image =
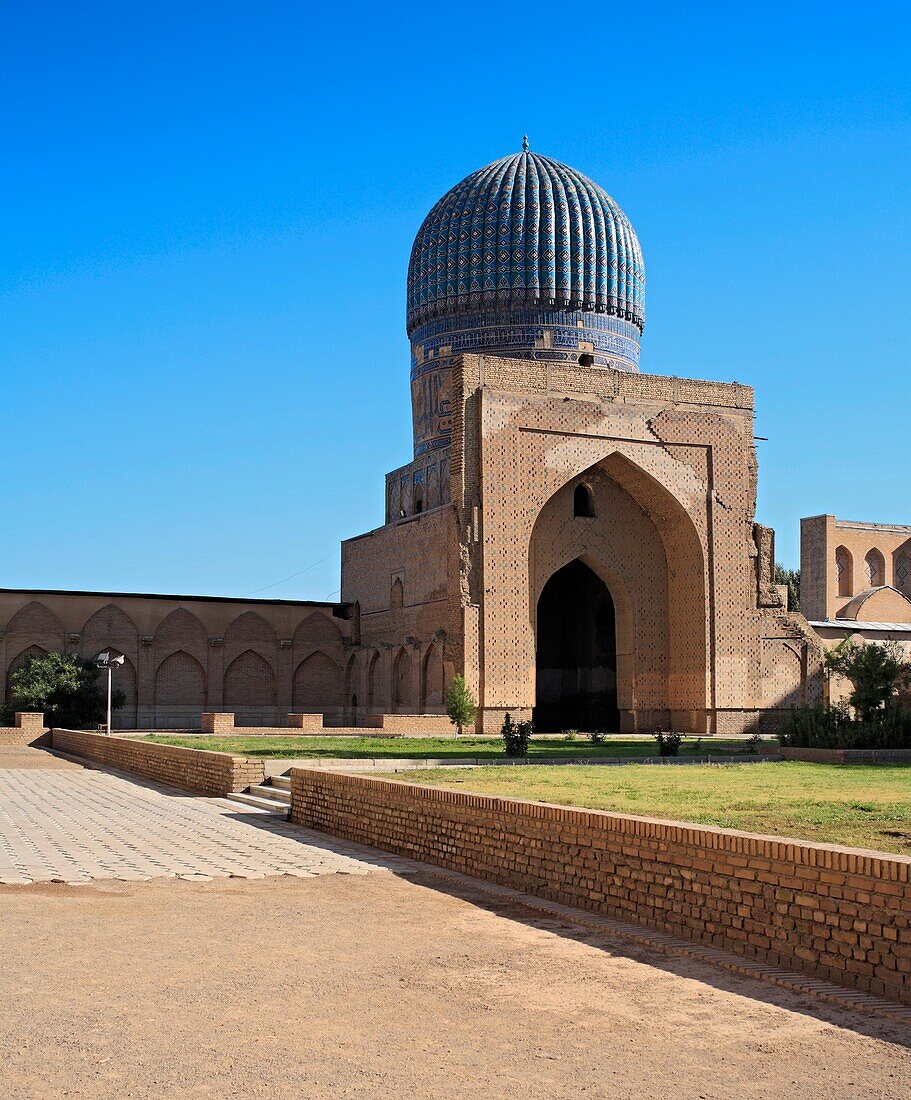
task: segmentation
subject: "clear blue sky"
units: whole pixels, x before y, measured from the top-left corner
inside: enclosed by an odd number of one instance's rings
[[[44,3],[6,1],[0,12],[0,340],[4,457],[0,585],[326,598],[338,590],[339,541],[383,522],[383,473],[411,458],[404,286],[410,243],[430,205],[468,172],[517,148],[527,131],[536,150],[569,163],[601,183],[628,213],[642,241],[648,276],[644,370],[749,383],[757,389],[760,472],[759,518],[777,529],[780,560],[798,564],[798,517],[827,511],[852,519],[910,523],[911,344],[911,4],[898,3],[643,3],[635,14],[604,4],[314,5],[295,3],[104,2]]]

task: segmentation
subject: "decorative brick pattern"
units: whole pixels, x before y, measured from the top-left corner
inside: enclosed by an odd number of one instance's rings
[[[616,608],[617,682],[621,729],[651,731],[660,726],[712,735],[774,729],[791,703],[820,696],[822,647],[800,615],[787,615],[773,581],[774,533],[754,523],[757,469],[753,435],[753,395],[749,387],[607,370],[581,364],[454,354],[447,406],[451,421],[449,506],[416,516],[393,486],[400,473],[409,485],[412,467],[402,467],[387,483],[388,525],[343,544],[342,598],[359,601],[364,654],[356,678],[367,677],[356,692],[370,710],[426,711],[441,694],[427,657],[436,636],[443,635],[443,688],[460,671],[479,699],[479,729],[497,730],[507,712],[528,718],[536,702],[536,603],[549,576],[579,558],[605,582]],[[573,515],[572,494],[581,479],[593,489],[595,517],[583,522]],[[388,592],[402,578],[405,606],[394,607]]]
[[[448,791],[356,776],[293,768],[291,820],[302,825],[571,905],[626,919],[756,959],[771,966],[793,968],[819,978],[911,1004],[911,858],[785,840],[725,830]]]
[[[149,743],[85,732],[54,729],[50,734],[53,748],[72,755],[93,760],[110,767],[134,773],[196,793],[216,797],[245,790],[248,786],[261,783],[264,777],[264,766],[262,762],[221,753]]]

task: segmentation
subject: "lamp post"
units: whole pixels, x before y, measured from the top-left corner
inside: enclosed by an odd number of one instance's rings
[[[111,736],[112,708],[112,674],[114,666],[123,666],[125,659],[124,655],[113,656],[111,651],[103,651],[96,656],[94,663],[100,669],[106,669],[107,673],[106,736]]]

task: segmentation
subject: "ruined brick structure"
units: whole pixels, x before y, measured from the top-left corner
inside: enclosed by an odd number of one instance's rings
[[[358,603],[362,637],[357,666],[362,694],[376,707],[433,709],[441,702],[440,681],[462,670],[479,697],[481,728],[497,729],[506,712],[535,718],[546,729],[575,725],[650,731],[660,726],[710,734],[773,727],[782,708],[819,695],[820,645],[802,616],[787,613],[774,580],[774,535],[754,523],[757,466],[753,440],[753,393],[748,387],[639,374],[639,337],[644,320],[644,265],[629,221],[602,190],[571,169],[525,150],[471,175],[434,206],[416,238],[408,275],[415,460],[386,476],[386,526],[343,545],[342,598]]]
[[[755,523],[757,475],[751,388],[640,373],[640,339],[645,320],[645,268],[636,234],[622,210],[601,188],[572,169],[526,148],[463,179],[433,207],[417,234],[409,266],[407,325],[412,347],[413,460],[386,475],[384,525],[342,546],[342,601],[337,605],[76,593],[0,592],[0,690],[31,652],[56,648],[90,655],[107,646],[128,656],[119,676],[128,700],[120,725],[196,725],[202,711],[233,710],[239,723],[261,726],[295,712],[325,712],[328,724],[364,724],[379,715],[441,715],[451,677],[461,671],[479,700],[479,728],[497,731],[505,713],[536,719],[539,729],[592,728],[650,732],[659,727],[709,734],[775,729],[787,707],[822,697],[821,650],[832,615],[881,608],[893,618],[908,601],[911,571],[907,529],[883,529],[882,546],[865,545],[869,529],[834,540],[831,517],[805,522],[803,567],[806,616],[789,612],[774,576],[774,533]],[[835,568],[852,570],[851,594],[838,595]]]

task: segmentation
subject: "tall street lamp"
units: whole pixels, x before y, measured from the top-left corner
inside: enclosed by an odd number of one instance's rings
[[[112,708],[112,673],[115,666],[123,666],[125,659],[124,655],[115,656],[109,651],[103,651],[96,656],[94,662],[97,668],[107,670],[107,696],[106,719],[106,735],[111,736]]]

